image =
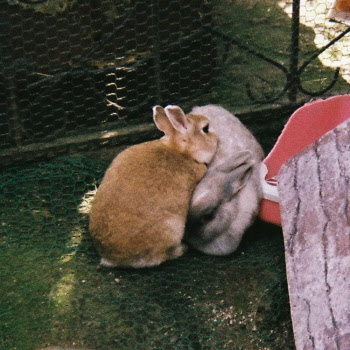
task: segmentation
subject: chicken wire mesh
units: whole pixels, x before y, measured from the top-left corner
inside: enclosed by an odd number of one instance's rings
[[[215,64],[213,53],[215,49],[210,35],[201,31],[201,17],[207,21],[208,11],[201,1],[183,2],[109,1],[100,2],[68,1],[16,1],[2,2],[2,67],[1,71],[2,118],[0,127],[2,149],[20,148],[29,144],[48,142],[64,137],[76,135],[94,127],[99,129],[109,123],[127,117],[129,124],[152,105],[166,101],[177,101],[190,98],[206,89],[213,75]]]
[[[280,232],[270,228],[263,234],[254,231],[249,234],[255,236],[253,243],[244,242],[242,250],[232,256],[224,258],[205,256],[192,251],[182,258],[155,268],[143,270],[119,270],[97,269],[99,259],[87,232],[89,203],[107,165],[105,162],[82,157],[70,158],[61,158],[29,167],[17,167],[1,174],[1,194],[2,206],[0,243],[1,247],[1,282],[0,311],[1,315],[0,342],[2,349],[37,349],[49,346],[59,346],[95,349],[246,349],[270,348],[275,342],[284,349],[292,348],[291,328],[283,258],[283,244]]]
[[[0,72],[0,154],[1,162],[0,201],[0,341],[1,349],[36,349],[60,347],[94,349],[294,349],[285,276],[282,234],[280,229],[259,222],[247,232],[239,251],[226,258],[206,256],[190,250],[185,256],[156,268],[141,270],[111,270],[98,268],[98,257],[87,231],[89,204],[115,150],[102,152],[101,146],[122,146],[155,137],[154,128],[149,124],[151,107],[155,104],[177,104],[186,107],[202,103],[218,103],[237,113],[262,144],[266,152],[270,150],[288,117],[296,107],[310,98],[349,92],[349,56],[350,45],[346,23],[332,21],[327,15],[334,2],[329,0],[308,1],[240,0],[153,1],[3,0],[0,4],[1,67]],[[37,164],[30,161],[46,159]],[[98,149],[96,153],[81,153]]]
[[[0,107],[0,130],[1,162],[6,164],[98,147],[102,145],[121,142],[103,131],[150,121],[149,111],[154,104],[179,104],[190,107],[194,104],[211,102],[224,105],[235,112],[252,110],[266,103],[270,106],[300,103],[314,96],[349,92],[349,47],[348,26],[343,23],[333,21],[327,16],[334,0],[311,1],[301,0],[289,1],[225,0],[159,1],[107,0],[101,1],[35,0],[3,0],[0,5],[1,30]]]

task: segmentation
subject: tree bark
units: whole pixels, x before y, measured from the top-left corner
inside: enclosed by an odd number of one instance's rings
[[[317,349],[350,350],[350,182],[350,121],[347,120],[286,162],[281,169],[278,177],[282,223],[284,238],[289,293],[294,333],[297,350]]]

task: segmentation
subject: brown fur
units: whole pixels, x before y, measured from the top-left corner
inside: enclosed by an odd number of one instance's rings
[[[185,251],[185,247],[181,242],[184,232],[186,218],[192,193],[196,184],[204,175],[207,167],[202,163],[213,157],[216,147],[216,138],[214,134],[204,134],[201,130],[208,122],[204,116],[187,115],[187,129],[180,133],[168,123],[164,116],[164,111],[161,107],[156,107],[155,114],[156,125],[166,134],[162,139],[148,142],[133,146],[122,152],[116,157],[107,171],[94,198],[90,214],[90,231],[103,263],[109,266],[122,266],[141,267],[157,265],[166,260],[178,257]],[[182,112],[180,108],[175,106],[164,110],[168,114]],[[207,160],[202,159],[204,151]]]

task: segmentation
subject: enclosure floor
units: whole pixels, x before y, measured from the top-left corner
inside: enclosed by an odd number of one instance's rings
[[[1,223],[0,228],[0,287],[0,348],[4,350],[15,349],[40,349],[58,347],[66,347],[80,349],[163,349],[294,349],[284,265],[284,253],[282,233],[279,229],[259,222],[246,234],[239,251],[227,257],[214,257],[201,254],[191,250],[182,257],[155,268],[136,270],[99,268],[99,259],[87,230],[89,204],[108,164],[104,161],[81,157],[59,159],[24,167],[11,168],[0,174]]]

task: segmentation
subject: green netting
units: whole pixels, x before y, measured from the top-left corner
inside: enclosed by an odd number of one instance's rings
[[[89,203],[108,163],[91,157],[58,158],[54,161],[7,169],[0,176],[0,199],[1,203],[0,230],[0,349],[39,349],[58,346],[85,349],[249,349],[294,349],[284,265],[284,250],[281,230],[259,222],[247,233],[238,252],[228,257],[210,257],[191,250],[184,256],[155,268],[136,270],[99,268],[99,259],[87,231]]]
[[[336,22],[327,15],[334,0],[234,0],[109,0],[95,1],[67,0],[7,0],[0,3],[0,163],[7,165],[80,151],[82,148],[91,150],[115,141],[113,134],[105,133],[101,143],[101,132],[150,121],[149,114],[154,105],[177,104],[189,109],[196,104],[217,103],[234,112],[261,110],[265,104],[272,108],[303,103],[315,97],[349,93],[350,73],[349,65],[350,45],[349,26]],[[270,123],[276,112],[272,109],[263,123]],[[293,5],[300,4],[300,11],[293,11]]]
[[[217,103],[242,117],[244,123],[252,130],[267,153],[272,148],[285,122],[297,106],[314,97],[349,93],[349,66],[350,38],[347,25],[333,21],[326,16],[334,0],[303,1],[293,0],[189,0],[152,1],[110,0],[97,1],[63,0],[8,0],[0,2],[0,165],[4,167],[115,145],[123,146],[153,137],[152,129],[143,125],[151,121],[151,109],[154,104],[178,104],[189,111],[195,104]],[[227,258],[211,257],[190,250],[185,256],[156,268],[143,270],[111,270],[98,268],[99,259],[87,231],[89,204],[108,163],[94,158],[65,158],[3,170],[0,179],[0,349],[39,349],[58,346],[79,349],[283,349],[294,349],[284,265],[284,250],[281,230],[259,222],[246,235],[239,250]],[[300,18],[296,22],[296,11],[292,11],[293,5],[300,4]]]

